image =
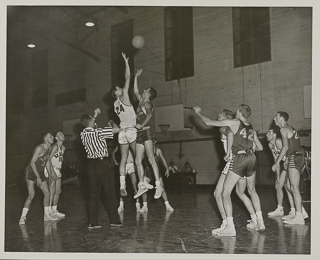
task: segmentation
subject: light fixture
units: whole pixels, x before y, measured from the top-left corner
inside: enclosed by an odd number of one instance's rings
[[[87,27],[93,27],[95,25],[93,20],[92,19],[90,14],[89,17],[85,24]]]
[[[31,43],[26,45],[28,46],[26,47],[31,48],[35,48],[36,46],[36,45]]]

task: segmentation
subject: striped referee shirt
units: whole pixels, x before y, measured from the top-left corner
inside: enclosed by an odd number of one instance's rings
[[[108,157],[108,152],[107,147],[106,138],[113,138],[112,127],[97,128],[95,129],[91,127],[86,127],[80,134],[82,142],[85,148],[87,154],[87,158],[91,159],[95,159],[99,158]]]

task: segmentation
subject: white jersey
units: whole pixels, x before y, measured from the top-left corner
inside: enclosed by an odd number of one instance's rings
[[[57,151],[53,156],[51,160],[52,165],[53,167],[54,173],[55,173],[57,177],[61,177],[61,172],[60,172],[63,160],[63,156],[64,150],[62,149],[62,145],[60,148],[58,145],[58,149]],[[46,177],[48,177],[47,175]]]
[[[119,98],[114,102],[114,110],[115,112],[118,116],[120,120],[120,128],[124,128],[135,127],[136,125],[136,114],[132,105],[128,105],[124,104]]]
[[[222,172],[222,173],[226,175],[228,173],[231,162],[232,161],[228,161],[225,166]],[[227,150],[227,138],[221,138],[221,142],[222,141],[225,152],[226,154]],[[232,157],[232,152],[231,155]]]

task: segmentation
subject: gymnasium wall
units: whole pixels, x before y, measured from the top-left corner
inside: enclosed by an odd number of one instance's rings
[[[146,68],[139,78],[139,85],[142,90],[152,86],[158,91],[158,97],[154,102],[157,107],[166,106],[182,103],[188,107],[198,105],[202,107],[203,113],[214,120],[224,107],[235,111],[241,103],[248,104],[252,110],[250,120],[262,139],[278,110],[288,111],[290,118],[289,123],[299,130],[311,130],[311,119],[304,119],[303,87],[312,84],[312,8],[270,8],[270,16],[272,61],[238,68],[233,68],[232,8],[226,7],[197,7],[193,9],[194,29],[194,54],[195,76],[190,78],[165,82],[164,69],[164,23],[163,7],[131,7],[127,15],[109,8],[107,14],[97,33],[91,35],[83,44],[100,58],[100,63],[57,41],[52,40],[48,49],[49,72],[48,77],[49,100],[48,107],[32,108],[32,85],[30,64],[34,50],[27,53],[24,50],[8,56],[7,86],[15,90],[24,102],[24,110],[19,114],[7,114],[6,174],[8,179],[25,167],[31,157],[32,151],[36,144],[41,143],[43,133],[62,130],[63,121],[80,118],[83,113],[92,113],[96,107],[101,107],[102,113],[96,122],[100,125],[105,125],[108,119],[115,116],[112,112],[113,104],[107,94],[111,87],[110,30],[111,26],[130,19],[134,19],[134,35],[143,35],[147,48],[140,49],[135,56],[135,68]],[[156,134],[159,146],[168,162],[173,159],[180,168],[187,160],[198,171],[197,184],[214,184],[223,168],[221,145],[217,131],[207,127],[191,112],[187,121],[194,126],[194,130],[189,130]],[[55,107],[55,95],[82,88],[86,88],[86,101]],[[67,141],[66,160],[82,159],[81,145]],[[260,177],[260,184],[270,184],[270,171],[265,167],[261,174],[268,174],[268,178]],[[302,143],[307,146],[311,146],[311,135],[307,134],[302,137]],[[180,152],[185,155],[180,159],[177,157]],[[262,158],[268,159],[265,153]]]

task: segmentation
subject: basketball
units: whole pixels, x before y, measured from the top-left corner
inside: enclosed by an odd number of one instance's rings
[[[132,43],[135,48],[139,49],[143,47],[145,42],[143,37],[139,35],[137,36],[136,36],[132,39]]]

